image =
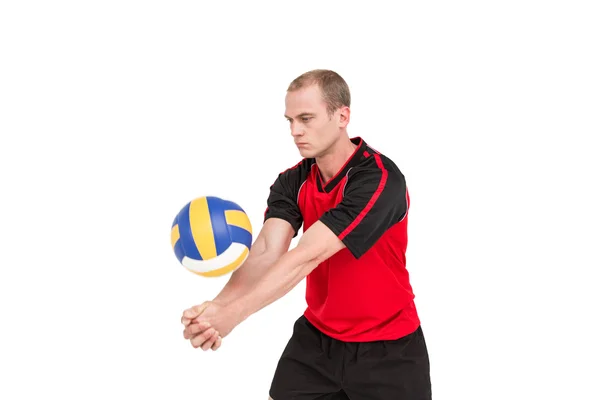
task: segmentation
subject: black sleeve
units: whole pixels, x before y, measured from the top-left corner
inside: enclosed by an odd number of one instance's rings
[[[289,222],[292,226],[294,230],[294,237],[296,237],[303,223],[303,218],[297,200],[300,187],[306,178],[306,169],[302,162],[294,167],[280,173],[270,188],[270,193],[267,200],[267,208],[264,215],[264,221],[272,217],[283,219]]]
[[[407,213],[408,203],[406,195],[406,185],[404,177],[398,169],[393,167],[387,168],[382,165],[371,168],[362,168],[349,172],[342,200],[339,204],[322,215],[320,221],[330,228],[343,242],[355,258],[360,258],[390,227],[403,219]]]

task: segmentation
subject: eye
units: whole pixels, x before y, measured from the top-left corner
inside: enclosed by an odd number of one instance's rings
[[[300,119],[304,122],[308,122],[312,117],[303,117]]]

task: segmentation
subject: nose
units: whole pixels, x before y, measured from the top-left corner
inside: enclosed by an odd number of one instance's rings
[[[293,121],[290,126],[292,136],[295,137],[302,136],[304,133],[303,126]]]

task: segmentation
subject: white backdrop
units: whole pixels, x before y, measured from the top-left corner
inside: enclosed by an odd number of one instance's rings
[[[311,68],[335,69],[350,83],[353,101],[349,131],[393,159],[405,174],[410,192],[408,267],[431,356],[434,399],[599,399],[600,391],[592,382],[598,376],[597,283],[599,232],[598,149],[600,97],[599,16],[591,1],[417,2],[390,7],[382,2],[211,2],[124,1],[75,2],[14,1],[0,4],[0,170],[1,186],[0,305],[0,399],[126,399],[266,399],[272,374],[295,321],[304,309],[304,283],[236,328],[217,352],[196,351],[182,338],[181,311],[216,295],[228,278],[200,279],[180,266],[169,246],[171,220],[184,204],[197,196],[214,195],[237,201],[249,214],[256,234],[260,229],[269,186],[278,173],[300,160],[283,117],[285,88],[292,79]]]

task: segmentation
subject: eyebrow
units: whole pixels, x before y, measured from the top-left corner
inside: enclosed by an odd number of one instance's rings
[[[315,116],[315,114],[313,113],[305,112],[300,114],[299,114],[295,117],[298,118],[306,116]],[[290,117],[286,115],[283,116],[287,119],[290,119]]]

